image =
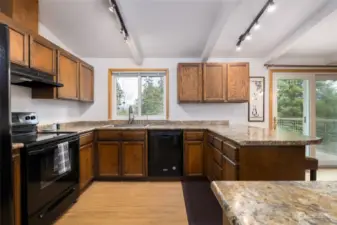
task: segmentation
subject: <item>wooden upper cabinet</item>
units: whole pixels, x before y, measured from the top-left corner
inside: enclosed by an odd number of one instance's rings
[[[88,65],[81,63],[80,66],[80,100],[83,101],[93,102],[94,100],[94,72],[92,67]]]
[[[178,77],[177,75],[178,83],[178,101],[183,103],[184,102],[202,102],[202,64],[200,63],[181,63],[179,64],[178,65]]]
[[[203,69],[203,88],[204,86],[203,100],[206,102],[222,102],[226,101],[227,97],[226,98],[227,90],[227,64],[217,63],[205,63]]]
[[[248,101],[249,99],[249,63],[231,63],[229,64],[228,65],[228,95],[227,97],[228,101],[241,102]]]
[[[190,141],[186,142],[185,140],[184,149],[184,172],[186,176],[202,176],[203,174],[203,141]]]
[[[9,27],[10,50],[10,58],[11,62],[25,66],[29,65],[28,53],[29,43],[29,37],[27,33],[20,31],[20,29],[17,29],[13,27]]]
[[[122,175],[125,176],[139,177],[140,176],[146,176],[145,171],[145,147],[144,142],[123,142],[122,145]]]
[[[78,80],[79,72],[79,63],[78,59],[67,53],[59,49],[58,54],[58,82],[63,84],[64,86],[60,88],[57,89],[58,98],[67,99],[71,99],[75,100],[79,99],[79,84]]]
[[[34,68],[41,71],[46,72],[50,74],[56,75],[56,46],[55,46],[47,40],[40,36],[30,36],[30,67]]]
[[[120,174],[120,166],[119,162],[120,150],[120,143],[118,142],[110,142],[108,143],[99,143],[98,146],[98,174],[100,177],[104,177],[119,176]]]
[[[33,31],[33,32],[37,34],[38,32],[39,13],[38,0],[1,0],[0,3],[0,11],[4,13],[7,16],[11,18],[16,22],[26,28]]]

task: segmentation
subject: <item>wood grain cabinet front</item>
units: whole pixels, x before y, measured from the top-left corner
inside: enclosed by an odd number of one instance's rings
[[[86,187],[89,182],[94,178],[94,174],[93,169],[94,171],[94,166],[93,161],[94,163],[93,156],[93,143],[82,146],[80,149],[80,190],[81,190]]]
[[[203,145],[204,145],[203,141],[185,141],[184,146],[184,172],[186,176],[202,176],[203,174],[203,157],[204,153],[203,150]]]
[[[56,69],[56,58],[57,54],[56,52],[57,47],[46,39],[40,36],[35,36],[31,35],[30,38],[30,49],[29,53],[30,63],[30,67],[53,75],[56,75],[57,70]]]
[[[132,141],[134,142],[122,142],[122,176],[141,177],[146,176],[145,161],[145,146],[144,142],[138,142]]]
[[[230,102],[244,102],[249,100],[249,63],[232,63],[228,64],[228,89],[227,100]]]
[[[225,102],[227,99],[227,64],[221,63],[205,63],[203,67],[203,98],[204,102]]]
[[[202,64],[200,63],[182,63],[178,64],[178,100],[180,103],[189,102],[202,102]]]
[[[14,224],[17,225],[21,225],[21,164],[20,155],[18,152],[17,154],[13,154],[12,160],[13,170],[13,194],[14,200],[13,198],[14,204]]]
[[[58,51],[58,82],[63,84],[64,86],[57,89],[58,98],[65,99],[75,100],[79,99],[79,76],[78,78],[79,70],[79,63],[78,59],[67,53],[62,51]]]
[[[93,67],[83,63],[80,63],[80,70],[79,81],[80,79],[79,86],[79,90],[80,88],[79,95],[79,99],[82,101],[89,102],[93,102],[94,100],[94,72]]]
[[[118,142],[106,142],[102,143],[98,143],[97,156],[98,154],[98,176],[103,177],[115,177],[120,176],[120,143]]]
[[[15,63],[23,66],[27,66],[28,68],[29,62],[29,36],[27,33],[23,32],[19,29],[13,27],[9,27],[10,50],[10,59],[12,63]]]

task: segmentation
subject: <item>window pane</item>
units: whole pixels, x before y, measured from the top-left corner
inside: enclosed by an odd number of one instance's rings
[[[117,114],[119,116],[128,116],[128,112],[129,106],[133,106],[134,114],[137,115],[138,113],[138,77],[116,77],[116,100],[117,106],[116,104]]]
[[[156,77],[157,76],[152,76],[150,77],[142,77],[141,80],[142,89],[141,108],[141,115],[164,115],[164,77],[160,76]]]

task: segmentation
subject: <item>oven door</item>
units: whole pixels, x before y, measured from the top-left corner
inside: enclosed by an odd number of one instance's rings
[[[79,179],[78,162],[79,143],[78,138],[72,139],[67,139],[49,144],[34,148],[35,149],[28,150],[26,171],[27,177],[27,205],[28,215],[31,215],[39,210],[54,199],[72,186],[78,183]],[[58,148],[58,144],[64,142],[69,142],[68,147],[69,161],[70,165],[66,171],[59,169],[59,161],[56,159],[59,153]]]

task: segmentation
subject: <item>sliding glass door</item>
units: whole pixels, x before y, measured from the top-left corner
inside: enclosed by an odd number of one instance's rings
[[[331,74],[314,74],[292,73],[274,73],[273,78],[273,128],[277,131],[290,131],[306,135],[317,136],[323,138],[323,143],[318,146],[307,146],[307,155],[318,158],[320,167],[337,167],[337,75]]]

